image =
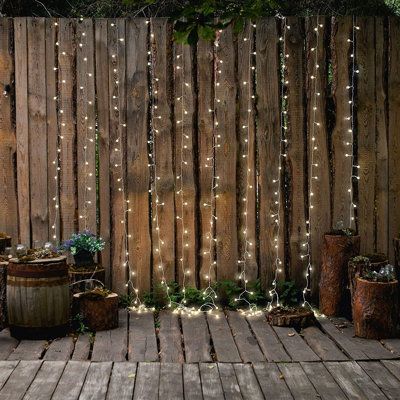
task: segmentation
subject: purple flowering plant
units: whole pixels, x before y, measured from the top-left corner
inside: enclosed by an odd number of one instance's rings
[[[67,240],[62,243],[61,248],[63,250],[69,251],[72,255],[76,255],[80,251],[87,251],[91,253],[95,253],[104,249],[105,241],[101,237],[97,237],[95,234],[88,230],[84,230],[83,232],[77,233],[72,234],[71,238]]]

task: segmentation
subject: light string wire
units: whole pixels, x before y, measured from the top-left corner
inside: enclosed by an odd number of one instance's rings
[[[242,158],[246,160],[246,183],[245,196],[242,200],[245,205],[244,217],[245,221],[244,228],[242,232],[244,236],[244,242],[243,257],[238,262],[241,268],[239,278],[243,283],[243,289],[234,302],[241,302],[245,303],[248,309],[241,311],[251,315],[259,312],[256,304],[248,300],[248,296],[254,294],[254,292],[248,290],[247,265],[247,260],[253,256],[249,248],[253,247],[253,242],[250,241],[248,237],[248,201],[249,191],[254,189],[250,182],[252,170],[250,163],[250,153],[251,149],[249,144],[250,140],[250,128],[251,122],[254,112],[254,101],[255,97],[253,93],[253,87],[255,72],[254,59],[256,55],[256,51],[253,51],[254,40],[254,29],[257,25],[249,21],[249,36],[243,38],[243,41],[249,45],[248,60],[248,75],[246,81],[241,82],[247,94],[248,103],[247,110],[247,119],[246,124],[241,127],[245,131],[244,145],[246,149],[242,155]]]
[[[320,35],[319,30],[323,28],[323,24],[319,23],[319,18],[317,15],[316,20],[316,25],[313,29],[315,33],[315,46],[310,49],[314,54],[314,71],[310,77],[310,78],[313,83],[312,108],[311,133],[309,136],[310,159],[309,178],[308,220],[306,222],[306,235],[307,241],[302,244],[306,251],[306,253],[301,255],[301,259],[306,259],[307,263],[306,271],[305,275],[306,279],[306,284],[302,291],[302,296],[303,300],[302,305],[303,307],[308,306],[311,308],[310,304],[307,300],[307,294],[310,290],[312,265],[312,254],[311,250],[312,230],[311,217],[314,206],[312,200],[314,195],[313,188],[313,183],[318,180],[318,176],[313,172],[319,166],[315,161],[315,154],[318,149],[318,145],[316,135],[316,130],[322,125],[317,119],[317,104],[320,94],[318,86],[318,72],[320,67],[318,63]]]
[[[282,265],[283,263],[280,257],[280,250],[279,246],[280,242],[282,190],[282,169],[284,160],[286,157],[286,148],[288,141],[286,135],[286,131],[288,128],[287,113],[288,115],[288,96],[286,89],[289,82],[287,79],[286,59],[290,57],[286,52],[286,35],[288,30],[290,30],[290,25],[288,25],[286,17],[278,15],[277,18],[283,20],[282,35],[279,39],[281,46],[281,53],[282,55],[280,60],[281,66],[280,119],[280,147],[279,152],[277,177],[271,181],[276,184],[276,188],[274,192],[276,198],[274,202],[275,208],[270,216],[274,221],[275,226],[274,243],[275,256],[274,265],[274,277],[272,283],[272,287],[269,291],[270,300],[267,305],[267,310],[271,310],[274,306],[280,307],[279,294],[277,290],[277,284],[279,275],[282,271]]]
[[[349,186],[348,190],[350,203],[349,212],[349,228],[353,228],[355,221],[355,209],[358,207],[354,200],[354,194],[353,183],[354,179],[359,180],[359,172],[360,166],[355,163],[355,151],[354,140],[355,120],[354,116],[355,100],[355,93],[356,75],[360,74],[356,64],[356,31],[360,30],[360,28],[356,23],[356,18],[353,14],[352,21],[352,29],[351,36],[348,40],[352,47],[350,56],[351,58],[351,80],[350,85],[345,88],[350,90],[350,98],[349,102],[350,106],[350,116],[345,118],[350,122],[350,128],[348,129],[349,137],[349,141],[345,143],[349,147],[350,153],[346,153],[345,156],[350,158],[351,166],[351,172]]]
[[[116,44],[116,51],[111,57],[116,66],[113,70],[113,78],[116,89],[116,94],[111,97],[113,102],[112,109],[118,114],[118,134],[114,144],[114,154],[119,157],[119,161],[114,164],[114,168],[119,168],[120,174],[117,180],[118,186],[118,190],[121,194],[122,198],[122,206],[123,216],[120,222],[123,226],[124,257],[122,267],[129,272],[128,279],[125,285],[129,290],[133,290],[134,297],[132,298],[133,308],[137,309],[140,311],[146,307],[141,302],[139,296],[139,290],[134,284],[133,279],[136,275],[136,271],[132,269],[130,260],[129,245],[129,239],[131,236],[128,232],[127,216],[132,210],[129,205],[130,200],[126,198],[126,187],[124,178],[125,174],[124,167],[123,144],[123,136],[122,131],[125,131],[127,125],[125,121],[121,122],[120,98],[119,81],[120,63],[119,46],[125,46],[125,39],[120,36],[118,21],[114,21],[110,25],[111,28],[115,30]]]

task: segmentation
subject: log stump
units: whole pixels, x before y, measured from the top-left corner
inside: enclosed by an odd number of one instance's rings
[[[83,292],[89,288],[91,288],[90,284],[88,284],[88,280],[93,279],[100,282],[104,284],[105,282],[105,270],[99,265],[97,265],[92,268],[77,268],[73,265],[69,267],[69,272],[71,288],[72,293],[74,294]]]
[[[79,313],[82,317],[87,327],[92,331],[110,330],[118,327],[118,296],[116,293],[112,293],[104,297],[95,298],[87,297],[82,293],[78,293],[73,295],[74,301],[74,307],[75,313]]]
[[[316,321],[313,311],[302,307],[288,308],[276,307],[267,313],[267,318],[271,325],[275,326],[286,327],[290,327],[294,328],[298,330],[305,328],[309,326],[315,325]]]
[[[355,331],[355,335],[362,338],[375,339],[381,339],[395,337],[397,325],[399,319],[398,280],[390,282],[376,282],[357,277],[353,305],[353,320]]]
[[[360,236],[351,236],[326,234],[323,241],[321,275],[319,287],[319,305],[321,313],[330,316],[347,316],[351,315],[351,309],[350,294],[348,288],[348,263],[351,258],[359,254],[360,246]]]

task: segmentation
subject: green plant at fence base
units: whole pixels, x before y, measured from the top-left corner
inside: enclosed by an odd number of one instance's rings
[[[298,305],[301,299],[301,292],[296,286],[294,281],[277,281],[277,290],[279,297],[279,301],[282,306],[287,307],[292,307]]]
[[[84,318],[81,314],[76,314],[72,319],[72,326],[76,333],[79,334],[84,334],[89,332],[89,328],[87,327],[85,323]]]

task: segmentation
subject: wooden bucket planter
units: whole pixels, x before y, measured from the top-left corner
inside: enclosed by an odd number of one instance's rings
[[[11,259],[8,266],[7,289],[7,309],[11,335],[20,339],[48,339],[66,335],[69,329],[70,307],[70,298],[68,268],[65,256],[51,259],[43,259],[26,262],[20,262],[16,259]]]
[[[4,253],[6,248],[7,247],[11,247],[12,243],[11,242],[11,237],[0,237],[0,254]]]
[[[92,269],[77,269],[73,267],[69,267],[69,272],[71,288],[72,293],[80,293],[86,290],[86,283],[84,282],[79,283],[75,284],[77,282],[84,281],[90,279],[94,279],[103,283],[105,283],[105,270],[101,266],[97,266]]]
[[[359,254],[360,248],[360,236],[352,236],[325,234],[323,241],[321,275],[319,289],[319,306],[321,313],[330,316],[349,316],[351,313],[351,307],[350,294],[348,288],[348,263],[351,258]]]
[[[355,335],[362,338],[375,339],[381,339],[395,337],[397,325],[399,318],[398,281],[386,282],[374,282],[357,277],[353,303],[353,320],[355,331]]]
[[[113,329],[118,327],[118,295],[114,293],[109,294],[107,297],[101,298],[92,298],[83,296],[83,293],[78,293],[73,295],[74,301],[73,299],[75,314],[79,313],[82,317],[86,326],[92,331],[99,331]]]

